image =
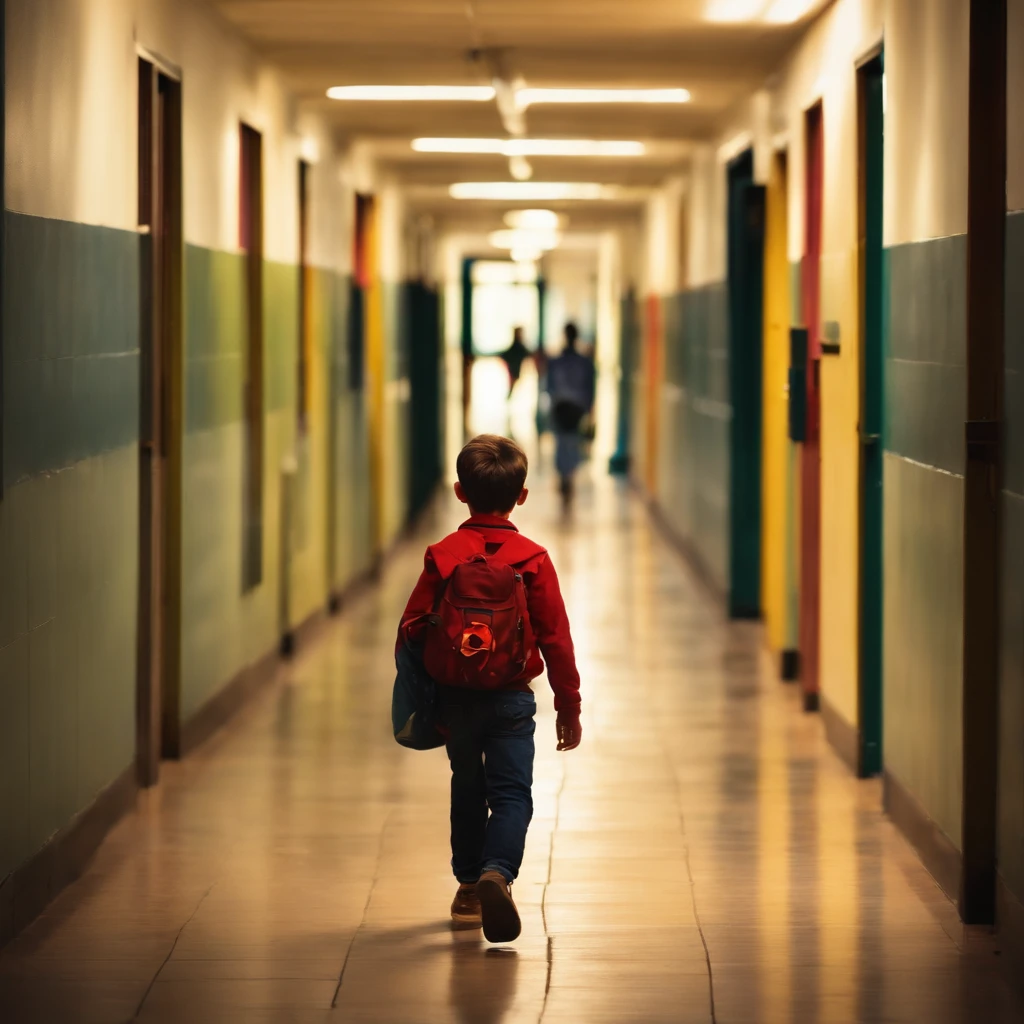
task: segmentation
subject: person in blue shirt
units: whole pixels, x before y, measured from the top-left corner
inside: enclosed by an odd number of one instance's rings
[[[564,352],[548,362],[546,387],[551,399],[551,421],[555,435],[556,447],[555,460],[563,502],[567,506],[571,503],[574,489],[573,478],[582,457],[581,423],[591,412],[594,404],[596,375],[593,360],[577,351],[578,328],[570,321],[564,328]]]

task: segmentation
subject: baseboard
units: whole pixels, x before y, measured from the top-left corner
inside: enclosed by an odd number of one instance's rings
[[[996,911],[997,915],[998,937],[1003,961],[1003,965],[1019,990],[1024,994],[1024,904],[1006,885],[1001,876],[997,875]]]
[[[825,730],[826,737],[833,748],[856,776],[860,774],[860,742],[858,729],[846,720],[823,695],[820,699],[820,711]]]
[[[886,813],[919,855],[924,865],[948,897],[955,902],[958,898],[962,868],[960,852],[927,813],[914,796],[889,772],[883,772],[883,803]]]
[[[41,913],[58,893],[82,874],[96,850],[116,823],[134,807],[138,790],[134,762],[102,791],[90,805],[78,813],[26,862],[0,882],[0,948],[7,943]]]
[[[781,652],[780,676],[783,681],[790,682],[796,682],[799,678],[800,663],[799,658],[799,651],[795,649],[786,649]]]

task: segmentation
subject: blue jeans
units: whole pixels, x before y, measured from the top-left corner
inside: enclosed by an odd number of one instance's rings
[[[453,872],[461,883],[475,883],[484,871],[498,870],[509,883],[517,877],[524,853],[526,833],[533,814],[532,788],[536,702],[533,693],[513,690],[482,691],[440,687],[440,717],[450,734],[447,746],[451,767],[451,839]]]

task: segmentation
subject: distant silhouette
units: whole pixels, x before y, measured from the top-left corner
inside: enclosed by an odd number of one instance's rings
[[[510,379],[509,388],[509,397],[510,397],[521,375],[523,363],[529,358],[531,354],[523,339],[523,327],[515,327],[513,334],[513,339],[509,348],[501,352],[500,356],[504,361],[508,369]]]
[[[567,507],[573,498],[574,475],[582,458],[582,441],[581,426],[583,419],[591,413],[594,404],[596,375],[593,360],[577,351],[578,331],[574,323],[568,322],[564,329],[565,347],[562,354],[548,361],[546,387],[551,399],[551,420],[556,440],[555,459],[563,501]]]

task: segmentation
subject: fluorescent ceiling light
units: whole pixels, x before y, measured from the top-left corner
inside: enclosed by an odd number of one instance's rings
[[[491,86],[398,85],[354,85],[352,86],[336,86],[327,90],[327,96],[333,100],[405,102],[409,101],[461,101],[486,102],[494,99],[495,91]]]
[[[510,211],[504,215],[504,221],[509,227],[526,230],[554,232],[562,225],[563,219],[556,211],[542,209],[524,209]]]
[[[815,5],[816,0],[775,0],[767,8],[763,20],[768,23],[777,24],[790,24],[798,21],[808,14]]]
[[[518,156],[528,157],[537,156],[597,157],[643,156],[647,149],[643,142],[620,140],[554,139],[431,138],[417,138],[412,141],[412,149],[418,152],[440,153],[492,154],[509,157]]]
[[[456,199],[466,199],[512,201],[596,200],[610,197],[614,191],[598,183],[562,182],[532,182],[461,182],[450,185],[449,194]]]
[[[704,16],[706,21],[725,23],[752,22],[760,19],[771,0],[710,0],[705,9]]]
[[[495,248],[514,250],[528,249],[533,250],[547,250],[556,248],[560,241],[560,237],[555,232],[541,232],[521,230],[502,229],[491,233],[488,237],[489,244]]]
[[[747,23],[760,22],[772,24],[790,24],[801,20],[818,4],[818,0],[709,0],[704,11],[705,20],[712,22],[727,23]]]
[[[545,103],[568,104],[654,103],[659,104],[676,104],[688,102],[691,97],[689,91],[683,88],[643,89],[532,88],[524,88],[517,91],[517,101],[522,107]]]

